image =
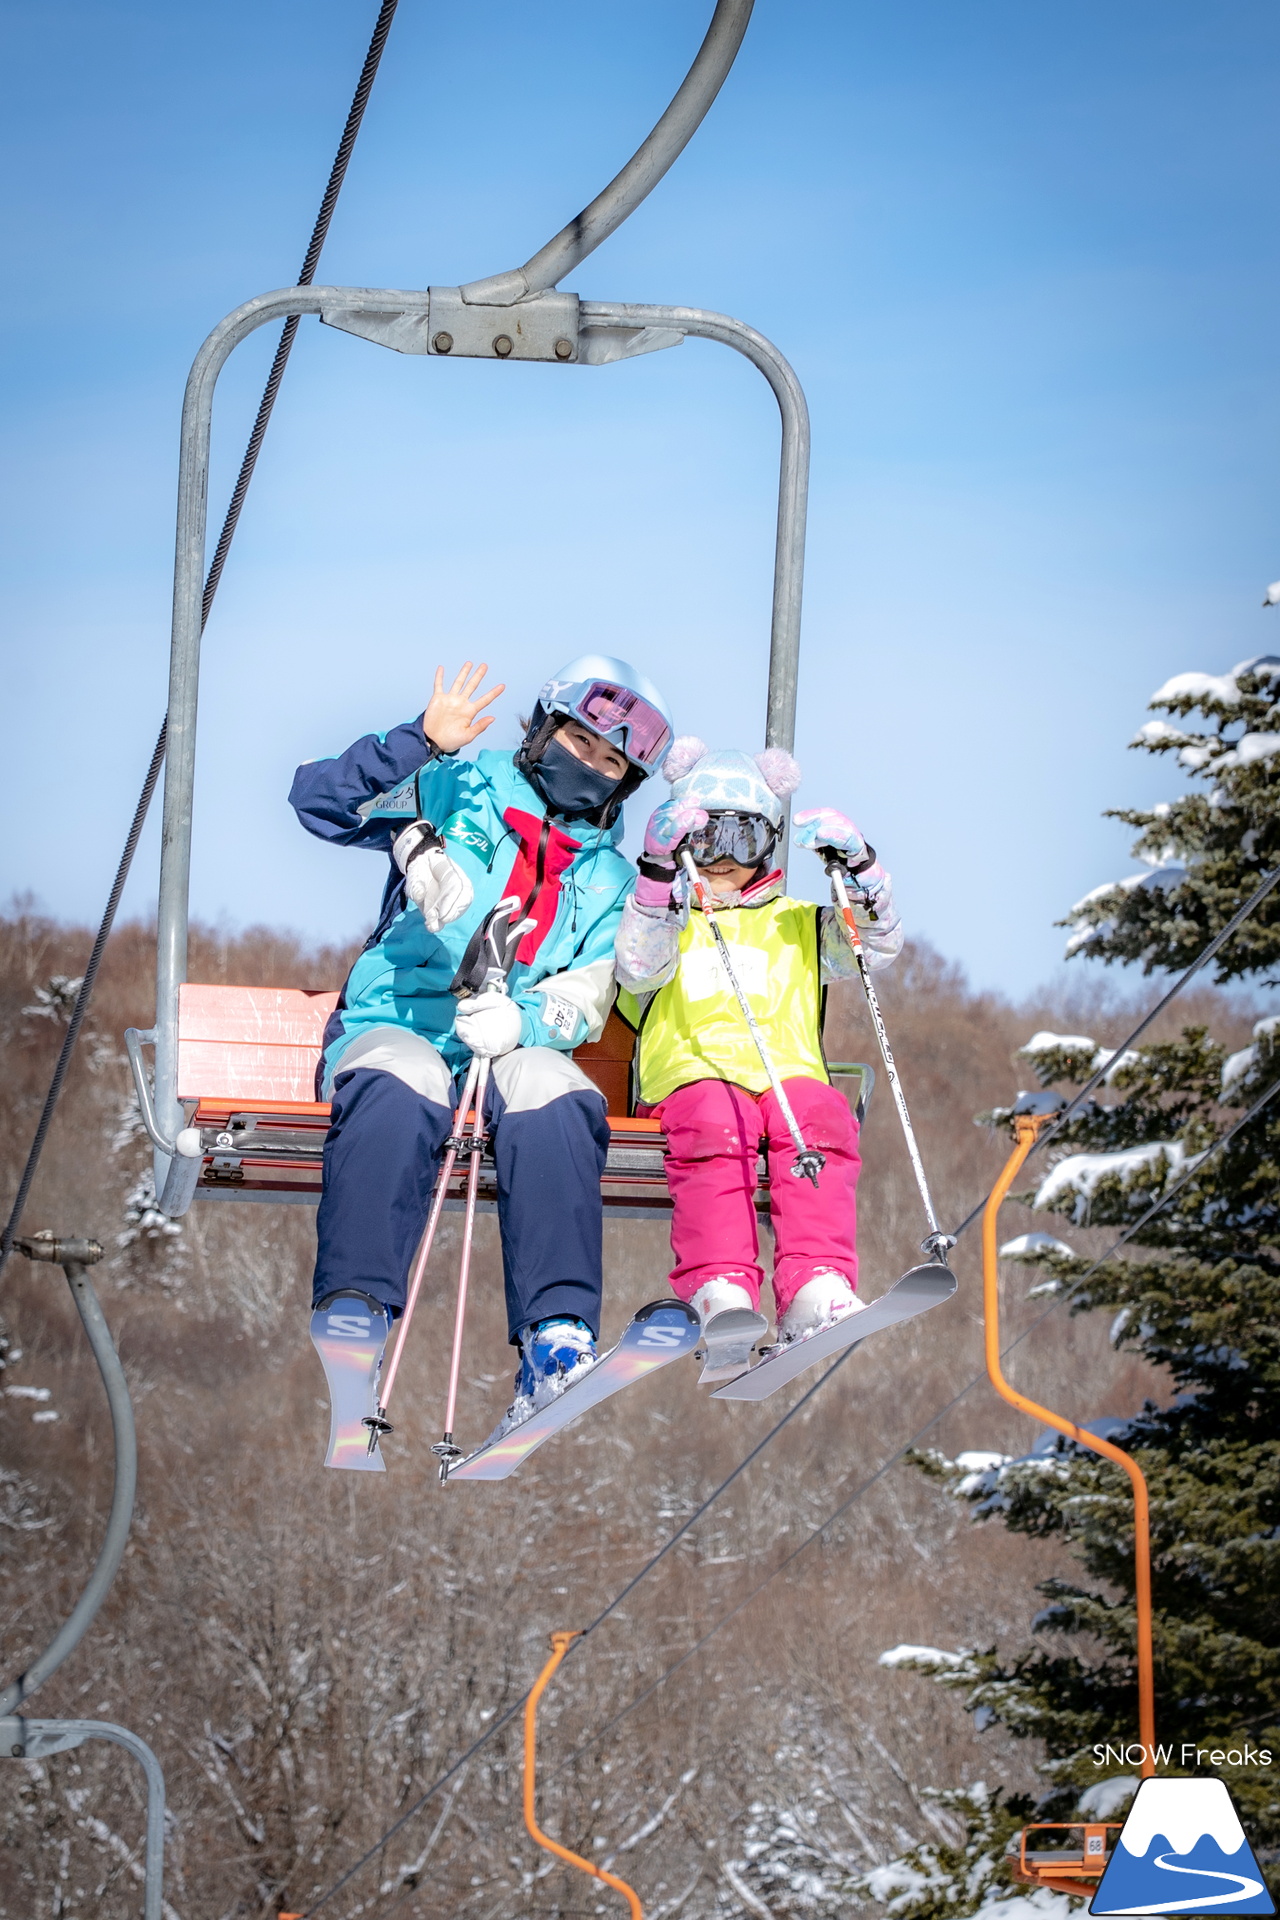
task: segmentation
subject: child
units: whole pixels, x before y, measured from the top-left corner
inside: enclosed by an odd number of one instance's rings
[[[765,1324],[758,1312],[762,1280],[753,1198],[761,1140],[767,1143],[771,1213],[776,1242],[773,1280],[779,1340],[796,1341],[856,1310],[855,1190],[860,1164],[856,1123],[843,1096],[830,1085],[820,1037],[825,984],[857,973],[847,935],[834,909],[787,897],[773,857],[784,818],[782,800],[799,786],[800,770],[786,752],[709,752],[700,740],[685,736],[671,747],[664,770],[673,792],[648,821],[637,889],[624,910],[615,945],[622,1011],[636,1023],[640,1103],[661,1122],[669,1147],[666,1169],[672,1201],[673,1288],[703,1319],[708,1379],[740,1371]],[[887,875],[851,820],[829,808],[798,813],[796,843],[839,853],[869,966],[889,965],[904,942]],[[792,1177],[793,1141],[706,921],[677,856],[689,849],[805,1141],[826,1155],[817,1186]]]

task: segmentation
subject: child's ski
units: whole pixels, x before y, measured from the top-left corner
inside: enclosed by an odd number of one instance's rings
[[[501,1480],[509,1476],[542,1442],[614,1393],[694,1349],[700,1342],[700,1322],[695,1310],[670,1297],[642,1307],[624,1331],[617,1345],[555,1399],[518,1425],[448,1469],[447,1480]]]
[[[911,1269],[884,1294],[861,1310],[806,1338],[773,1347],[758,1364],[714,1391],[714,1399],[761,1401],[816,1364],[829,1359],[888,1326],[919,1315],[954,1295],[957,1285],[956,1276],[942,1263],[929,1263]]]

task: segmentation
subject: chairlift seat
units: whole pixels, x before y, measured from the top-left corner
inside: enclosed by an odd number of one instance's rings
[[[313,1097],[326,1023],[338,1002],[337,992],[185,983],[179,993],[178,1087],[189,1125],[200,1129],[204,1151],[196,1193],[204,1198],[316,1204],[320,1196],[323,1147],[330,1120],[330,1105]],[[609,1101],[611,1135],[602,1187],[605,1206],[612,1213],[641,1215],[670,1212],[670,1201],[664,1174],[665,1140],[658,1122],[628,1115],[628,1089],[634,1034],[613,1015],[599,1042],[576,1049],[575,1058]],[[496,1207],[496,1172],[487,1153],[480,1172],[479,1204],[485,1211]],[[461,1206],[466,1170],[459,1168],[445,1207]]]
[[[316,1204],[320,1196],[323,1148],[330,1120],[330,1105],[313,1097],[325,1026],[340,997],[335,991],[186,983],[179,990],[178,1091],[189,1125],[200,1130],[204,1152],[196,1193],[203,1198]],[[664,1172],[666,1144],[659,1122],[630,1113],[634,1032],[612,1011],[599,1041],[576,1048],[573,1057],[606,1097],[611,1135],[601,1189],[606,1211],[614,1216],[666,1215],[671,1205]],[[875,1078],[869,1067],[832,1065],[832,1076],[862,1117]],[[482,1164],[477,1202],[486,1211],[496,1208],[496,1170],[488,1152]],[[460,1167],[451,1185],[446,1210],[461,1206],[466,1172]],[[757,1206],[767,1216],[767,1169],[762,1156]]]
[[[1115,1845],[1111,1836],[1120,1833],[1122,1823],[1099,1822],[1035,1823],[1013,1837],[1006,1862],[1015,1880],[1084,1898],[1097,1888]]]

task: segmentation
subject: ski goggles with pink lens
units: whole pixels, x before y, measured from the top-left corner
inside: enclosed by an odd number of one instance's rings
[[[630,761],[650,772],[659,764],[672,738],[672,730],[664,716],[644,697],[630,689],[604,680],[586,682],[582,690],[557,708],[580,720],[594,732],[621,747]]]
[[[691,831],[684,842],[697,866],[704,867],[726,859],[746,867],[758,866],[770,857],[777,842],[778,830],[764,815],[746,812],[725,811],[710,813],[706,826]]]

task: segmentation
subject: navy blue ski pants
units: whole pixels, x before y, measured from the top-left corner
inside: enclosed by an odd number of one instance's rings
[[[358,1290],[398,1311],[405,1302],[409,1270],[426,1220],[444,1142],[451,1134],[457,1089],[440,1054],[420,1037],[401,1029],[380,1027],[358,1038],[338,1060],[332,1086],[332,1117],[324,1154],[323,1192],[317,1216],[318,1249],[313,1292],[315,1305],[339,1290]],[[567,1055],[543,1048],[520,1048],[493,1061],[486,1106],[495,1158],[509,1336],[543,1317],[577,1315],[598,1335],[602,1284],[602,1211],[600,1185],[609,1141],[604,1097]]]

